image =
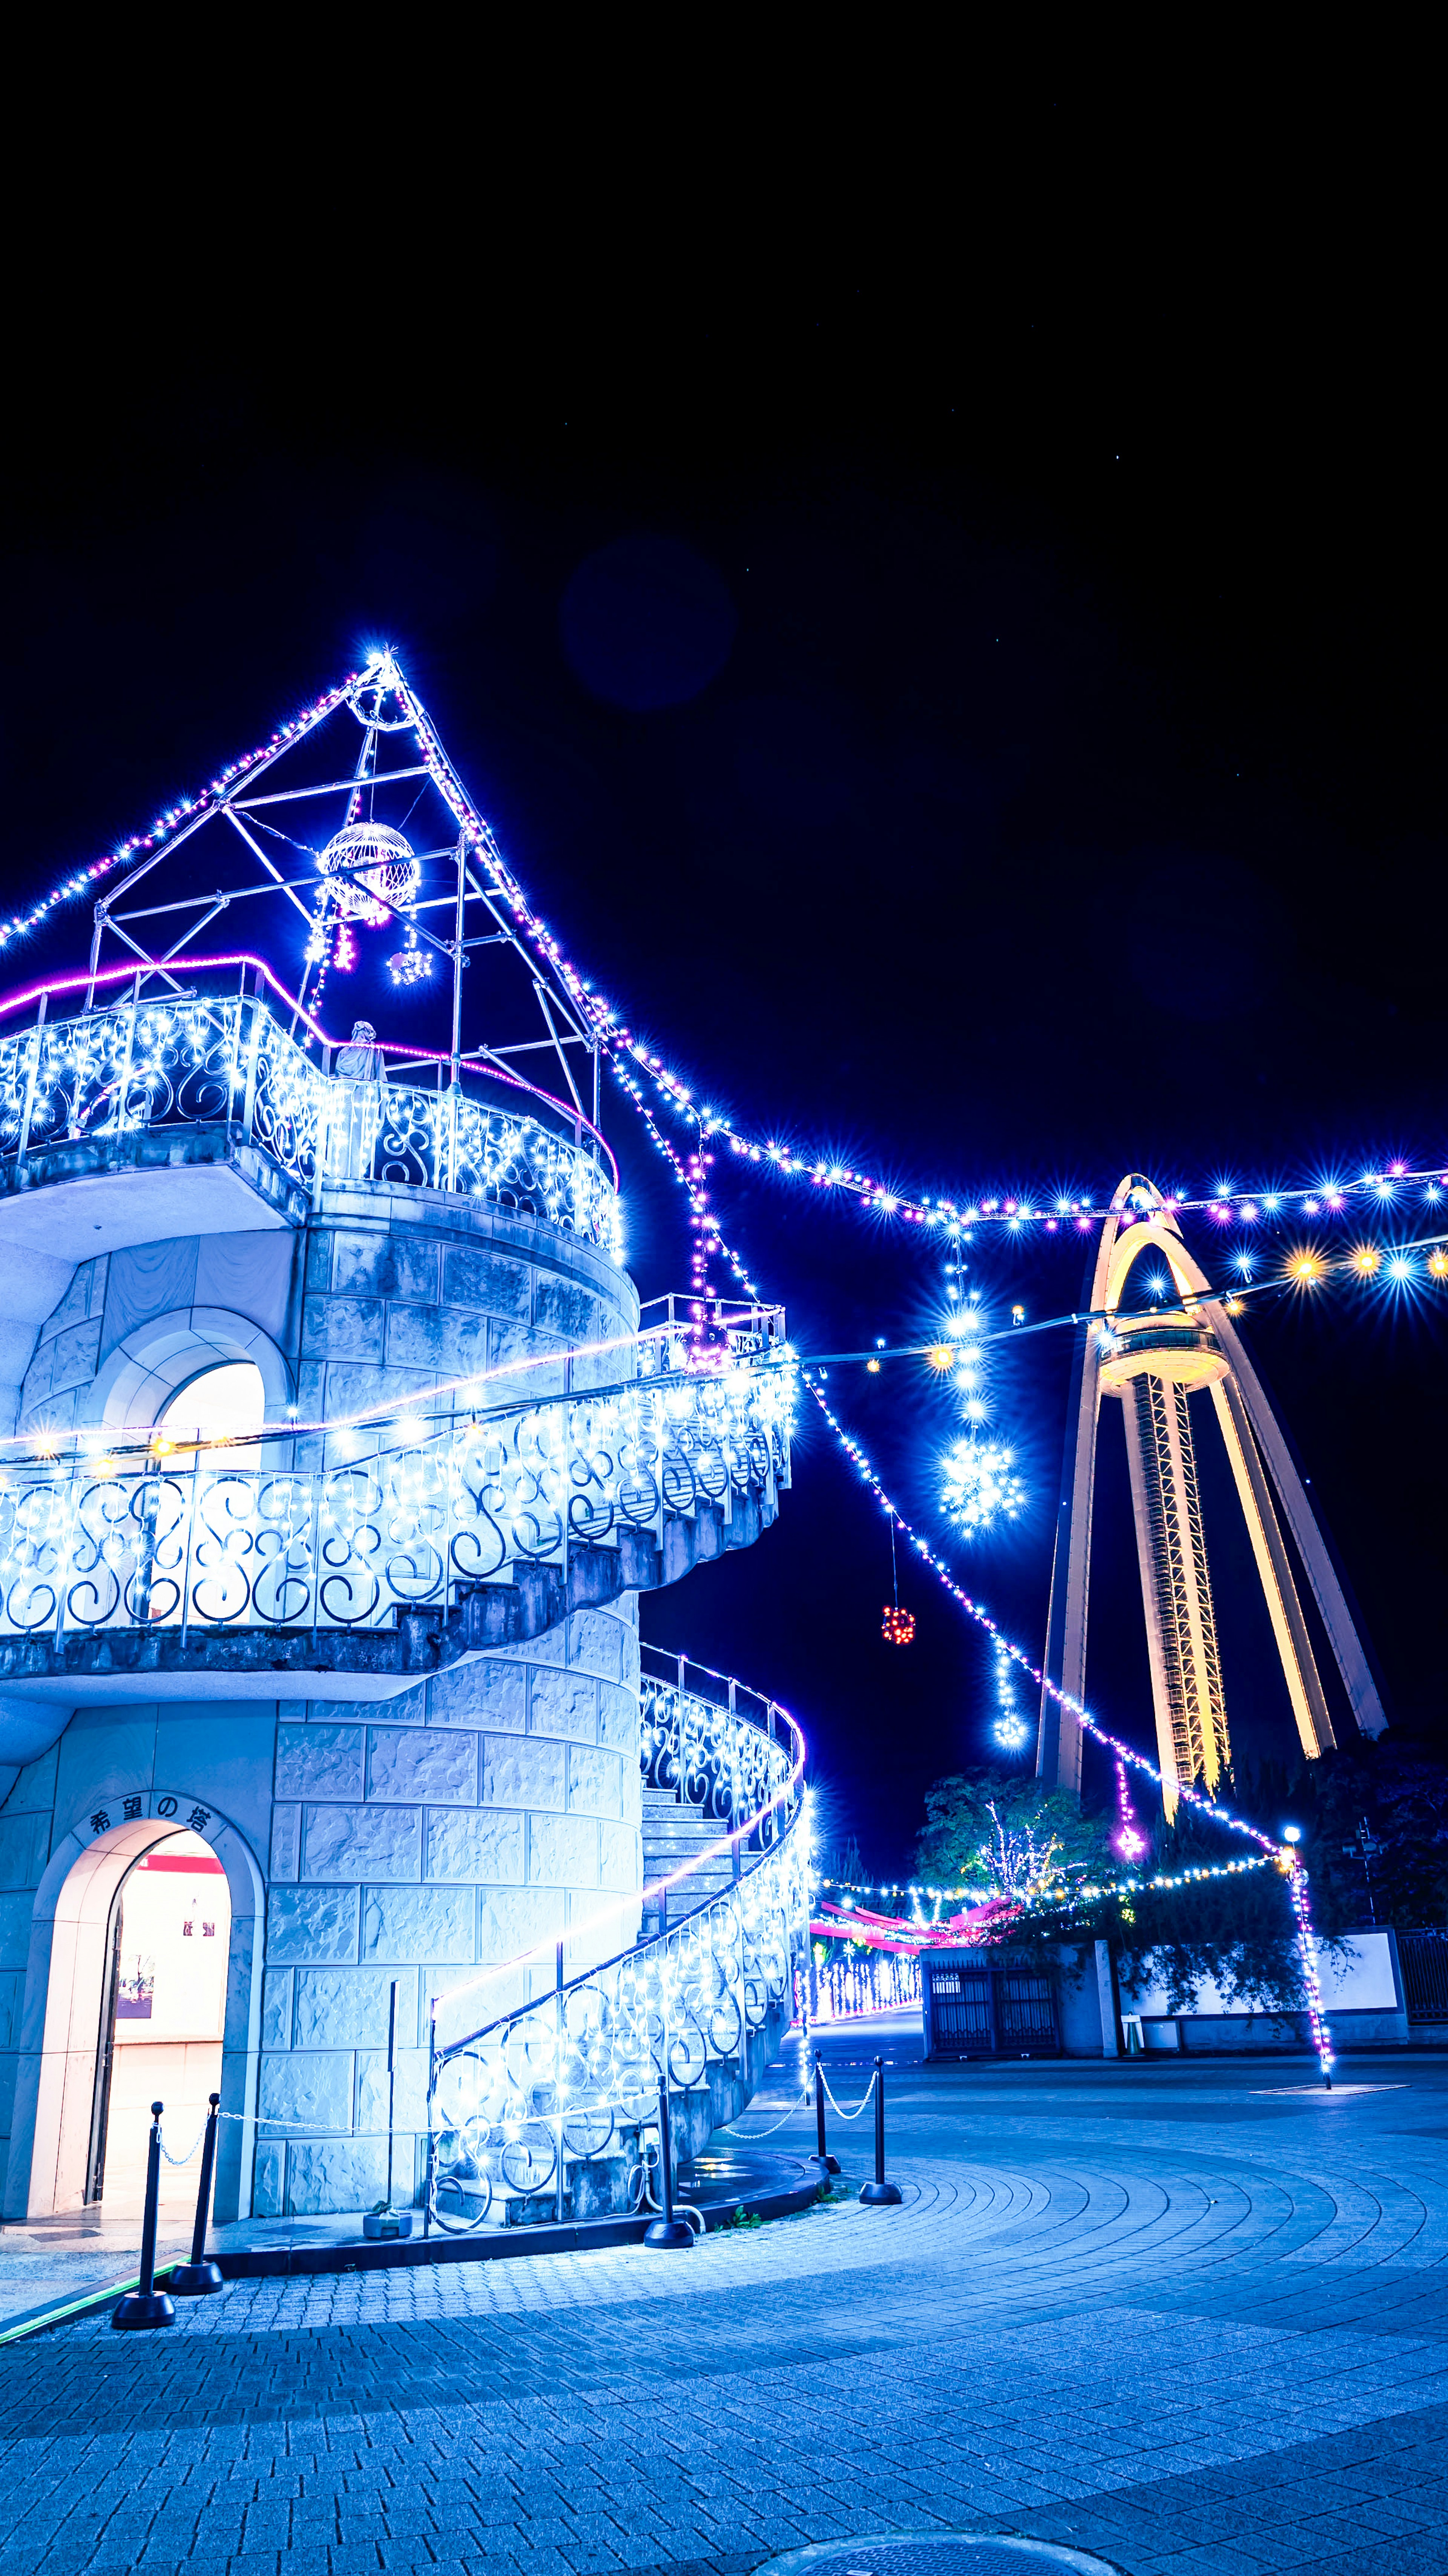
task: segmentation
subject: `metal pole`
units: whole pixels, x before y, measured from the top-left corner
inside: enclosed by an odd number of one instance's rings
[[[460,1016],[461,1012],[461,977],[464,965],[464,950],[463,946],[465,893],[464,839],[461,835],[457,847],[457,887],[453,952],[453,985],[451,1051],[451,1084],[455,1089],[459,1083]]]
[[[138,2288],[121,2299],[111,2318],[114,2330],[136,2331],[169,2326],[176,2320],[173,2299],[155,2290],[154,2284],[161,2150],[160,2119],[164,2104],[157,2100],[151,2104],[152,2122],[149,2144]]]
[[[43,1032],[47,1016],[48,992],[43,992],[40,998],[33,1048],[16,1154],[17,1167],[23,1164],[28,1148],[39,1068],[43,1046]]]
[[[426,2239],[430,2234],[434,2177],[434,2140],[435,2126],[433,2114],[436,2086],[437,2049],[436,2032],[437,1998],[435,1994],[429,1998],[429,2074],[427,2100],[427,2165],[425,2185],[423,2232]]]
[[[213,2294],[225,2286],[219,2264],[205,2257],[205,2243],[209,2219],[219,2122],[220,2094],[212,2092],[209,2096],[210,2108],[205,2130],[190,2262],[175,2267],[170,2278],[173,2295],[189,2296]]]
[[[393,2184],[395,2108],[395,2048],[398,1981],[391,1982],[390,1997],[388,2055],[388,2109],[387,2188],[386,2194],[388,2211],[393,2207]]]
[[[565,2021],[564,1990],[564,1943],[561,1938],[556,1945],[555,1978],[555,2094],[557,2105],[557,2158],[555,2204],[555,2219],[561,2224],[564,2218],[565,2185],[564,2176],[564,2129],[562,2076]]]
[[[364,2238],[390,2240],[411,2236],[413,2223],[411,2210],[395,2211],[393,2203],[395,2111],[395,2059],[397,2015],[400,1980],[391,1981],[389,2005],[387,2176],[386,2196],[381,2206],[365,2213],[363,2219]]]
[[[663,2215],[651,2223],[645,2231],[644,2244],[654,2248],[680,2250],[694,2243],[694,2231],[686,2221],[679,2221],[674,2218],[670,2117],[666,2073],[659,2083],[659,2121],[660,2157],[663,2191]]]
[[[901,2203],[902,2195],[899,2187],[885,2178],[885,2145],[883,2059],[879,2054],[875,2058],[875,2177],[861,2187],[859,2198],[866,2205],[895,2205]]]

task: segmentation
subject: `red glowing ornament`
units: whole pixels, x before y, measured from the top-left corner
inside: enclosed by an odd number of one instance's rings
[[[892,1506],[886,1505],[890,1523],[892,1560],[892,1603],[884,1607],[882,1618],[882,1636],[885,1642],[898,1646],[908,1646],[914,1642],[916,1622],[913,1614],[900,1606],[898,1598],[898,1571],[895,1542],[895,1515]]]

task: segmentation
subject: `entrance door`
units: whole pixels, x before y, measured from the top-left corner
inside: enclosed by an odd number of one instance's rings
[[[168,1837],[133,1864],[116,1895],[97,2059],[88,2199],[104,2201],[108,2215],[123,2214],[143,2202],[151,2101],[163,2101],[163,2138],[171,2156],[183,2157],[204,2124],[210,2091],[219,2091],[231,1921],[229,1892],[222,1863],[198,1834],[183,1832]],[[180,2171],[162,2159],[161,2207],[177,2212],[194,2204],[198,2166],[194,2157]]]

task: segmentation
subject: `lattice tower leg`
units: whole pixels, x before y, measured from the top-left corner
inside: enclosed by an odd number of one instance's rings
[[[1149,1374],[1130,1380],[1125,1389],[1132,1496],[1150,1656],[1160,1761],[1167,1815],[1173,1814],[1179,1786],[1200,1782],[1211,1792],[1230,1760],[1230,1745],[1187,1394],[1177,1383]]]

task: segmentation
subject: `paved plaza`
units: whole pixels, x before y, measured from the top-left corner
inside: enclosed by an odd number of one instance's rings
[[[924,2069],[906,2024],[826,2041],[840,2099],[858,2099],[877,2037],[890,2063],[890,2160],[905,2206],[866,2211],[850,2197],[802,2217],[714,2236],[679,2256],[634,2249],[243,2285],[185,2308],[170,2334],[117,2338],[104,2316],[69,2322],[0,2351],[0,2571],[232,2570],[239,2576],[440,2568],[473,2576],[613,2576],[616,2569],[733,2576],[805,2545],[888,2533],[1007,2532],[1067,2543],[1135,2576],[1332,2568],[1341,2576],[1444,2576],[1448,2548],[1448,2059],[1398,2055],[1349,2060],[1329,2097],[1299,2059]],[[796,2071],[790,2058],[741,2125],[762,2130],[788,2097]],[[856,2182],[865,2170],[869,2121],[831,2137]],[[801,2118],[770,2142],[807,2148],[811,2124]]]

